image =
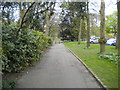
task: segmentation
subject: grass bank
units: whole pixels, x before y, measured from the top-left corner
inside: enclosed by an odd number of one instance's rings
[[[82,42],[79,46],[77,43],[78,42],[70,42],[68,43],[64,43],[67,47],[79,57],[88,67],[92,69],[92,70],[99,78],[108,88],[118,88],[118,68],[116,64],[115,66],[115,64],[103,59],[99,57],[99,47],[100,49],[99,45],[93,44],[90,45],[92,46],[88,49],[86,48],[86,44]],[[114,46],[106,46],[106,52],[104,53],[110,53],[108,52],[117,53],[117,51]]]

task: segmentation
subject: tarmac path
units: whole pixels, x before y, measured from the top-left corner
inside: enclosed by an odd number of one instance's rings
[[[62,44],[54,44],[45,54],[40,62],[35,67],[28,71],[28,74],[23,75],[18,81],[17,89],[18,88],[100,88],[99,84],[98,83],[87,70],[81,62],[79,62],[75,56],[61,43]]]

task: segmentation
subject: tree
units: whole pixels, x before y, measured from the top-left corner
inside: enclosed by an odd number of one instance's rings
[[[55,14],[51,17],[50,21],[50,23],[49,27],[50,25],[49,30],[49,36],[52,37],[53,42],[57,36],[58,38],[59,36],[59,25],[60,21],[58,17],[56,16],[58,16],[58,12],[54,13]]]
[[[83,33],[85,34],[84,30],[85,28],[84,24],[86,23],[83,22],[86,16],[86,2],[69,2],[67,3],[63,3],[61,6],[62,10],[61,17],[64,19],[61,19],[62,23],[60,25],[62,33],[61,33],[62,35],[60,36],[63,36],[63,32],[64,32],[66,37],[73,41],[73,40],[77,40],[79,45],[81,37],[83,38]]]
[[[26,3],[24,2],[19,2],[19,13],[20,17],[19,22],[21,25],[22,18],[26,10]]]
[[[13,22],[15,18],[13,15],[15,9],[16,11],[18,4],[17,2],[1,2],[0,5],[2,13],[2,22],[7,23],[5,24],[10,24],[12,20]]]
[[[83,23],[86,16],[86,5],[87,7],[86,2],[83,3],[80,3],[81,7],[80,5],[80,9],[79,13],[81,14],[77,15],[80,17],[80,28],[78,34],[79,32],[78,37],[78,44],[80,44],[81,40],[80,42],[81,34],[82,29],[86,29],[82,27],[85,26],[83,24],[85,23]]]
[[[114,13],[106,17],[107,18],[106,23],[106,32],[109,33],[113,33],[114,35],[114,37],[116,37],[117,31],[117,12],[115,11]]]
[[[76,8],[78,8],[73,6],[77,3],[73,2],[75,3],[69,3],[71,2],[67,3],[63,3],[60,7],[62,8],[62,11],[60,15],[61,22],[60,25],[61,30],[60,31],[60,35],[62,40],[69,40],[74,41],[72,40],[77,40],[78,34],[79,22],[80,20],[78,18]]]
[[[49,32],[50,25],[49,27],[50,23],[50,19],[53,14],[54,9],[55,5],[55,2],[46,2],[45,9],[46,7],[45,16],[45,24],[44,29],[46,37],[47,36],[49,36],[49,35],[50,30]]]
[[[17,37],[18,37],[20,31],[23,26],[25,18],[27,14],[30,9],[35,3],[34,1],[28,8],[24,14],[21,20],[20,19],[21,23],[20,21],[20,26],[17,32],[16,38]]]
[[[83,20],[84,19],[80,18],[80,26],[78,34],[78,44],[80,44],[81,40],[80,40],[82,27],[83,27]]]
[[[104,0],[101,0],[101,4],[100,15],[101,22],[100,23],[100,37],[99,41],[100,45],[100,53],[105,52],[105,45],[106,41],[105,36],[105,4]]]
[[[100,32],[98,24],[98,20],[100,16],[98,14],[94,13],[90,13],[89,15],[90,21],[90,35],[96,36],[99,37],[100,36]]]
[[[118,15],[118,23],[117,36],[117,44],[118,50],[118,54],[120,57],[120,1],[117,2]]]
[[[89,14],[89,2],[87,2],[87,48],[91,47],[90,46],[90,27]]]

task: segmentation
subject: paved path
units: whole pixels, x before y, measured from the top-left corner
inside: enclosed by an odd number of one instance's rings
[[[43,57],[41,61],[31,70],[29,70],[28,74],[26,74],[19,79],[18,82],[18,88],[99,88],[99,86],[95,79],[92,76],[86,69],[69,51],[63,44],[56,44],[51,47],[51,48]]]

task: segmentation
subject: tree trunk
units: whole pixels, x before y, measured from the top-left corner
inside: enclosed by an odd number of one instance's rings
[[[20,2],[19,7],[19,13],[20,17],[19,24],[21,24],[22,19],[23,15],[22,10],[22,2]]]
[[[90,48],[90,26],[89,13],[89,2],[87,2],[87,48]]]
[[[25,12],[26,8],[23,4],[25,3],[21,2],[19,4],[19,10],[20,20],[19,24],[21,24],[23,16]]]
[[[10,11],[8,11],[7,14],[8,18],[7,16],[7,19],[9,25],[11,23],[10,16]]]
[[[49,12],[47,10],[45,14],[46,14],[45,20],[46,18],[45,23],[45,29],[44,27],[45,35],[48,36],[49,34]]]
[[[85,18],[83,18],[82,25],[81,34],[81,38],[84,42],[85,40],[85,36],[86,38],[85,32],[86,34],[85,22]]]
[[[80,41],[81,36],[81,32],[83,19],[81,17],[80,20],[80,26],[78,36],[78,44],[80,44],[81,40]]]
[[[100,26],[100,37],[99,41],[100,45],[100,53],[105,52],[105,45],[106,41],[105,36],[105,4],[104,0],[101,0],[101,4],[100,17],[101,21]]]
[[[117,4],[118,14],[118,23],[117,36],[117,43],[118,55],[119,55],[118,60],[118,68],[120,68],[120,1],[118,0]],[[120,69],[118,69],[118,88],[120,88]]]
[[[46,36],[50,36],[51,35],[50,26],[50,19],[52,15],[51,13],[53,13],[55,6],[55,2],[51,5],[50,6],[50,10],[48,11],[46,11],[46,23],[45,21],[46,25],[45,30],[45,34]]]
[[[117,37],[117,42],[118,54],[120,57],[120,1],[117,2],[118,15],[118,24]]]

